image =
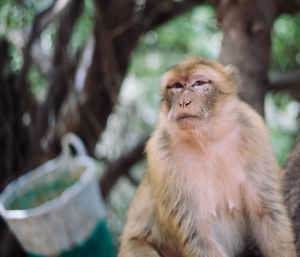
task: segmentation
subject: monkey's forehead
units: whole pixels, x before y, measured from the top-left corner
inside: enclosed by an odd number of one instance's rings
[[[212,65],[203,64],[198,63],[186,64],[182,63],[178,64],[173,67],[163,74],[162,78],[161,83],[162,86],[167,85],[173,82],[178,81],[188,81],[191,79],[199,78],[203,77],[212,81],[217,82],[223,80],[226,75],[226,74],[222,66],[220,65],[222,67],[216,67]]]

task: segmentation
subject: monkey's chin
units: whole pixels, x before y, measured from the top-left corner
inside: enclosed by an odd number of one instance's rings
[[[200,117],[195,115],[185,115],[183,116],[178,116],[176,119],[176,121],[178,125],[181,129],[194,129],[198,127],[200,119]]]

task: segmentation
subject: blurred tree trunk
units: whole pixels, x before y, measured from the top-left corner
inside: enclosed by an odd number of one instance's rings
[[[263,115],[264,96],[268,85],[268,72],[270,56],[271,36],[271,31],[276,14],[276,3],[272,0],[266,0],[222,1],[216,2],[217,15],[223,31],[223,39],[220,57],[220,62],[226,65],[232,64],[237,67],[239,71],[241,81],[239,91],[241,98],[255,108],[259,113]]]

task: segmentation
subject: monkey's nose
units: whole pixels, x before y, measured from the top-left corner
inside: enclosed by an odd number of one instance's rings
[[[189,106],[192,102],[191,100],[187,100],[183,99],[183,100],[179,102],[179,106],[184,108]]]

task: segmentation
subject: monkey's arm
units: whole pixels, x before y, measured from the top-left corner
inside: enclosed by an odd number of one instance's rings
[[[162,256],[159,250],[158,246],[162,244],[163,239],[162,239],[156,224],[156,217],[154,211],[154,201],[151,190],[151,187],[146,177],[144,179],[137,190],[136,194],[129,208],[128,213],[127,220],[121,240],[121,245],[119,255],[119,257],[158,257]]]
[[[253,235],[262,252],[265,257],[296,257],[296,253],[294,243],[294,238],[290,221],[288,217],[286,209],[283,202],[281,190],[281,184],[279,178],[279,171],[275,160],[271,153],[272,149],[262,149],[269,153],[268,155],[261,153],[261,160],[255,159],[251,160],[254,161],[248,165],[248,169],[250,180],[245,192],[247,209],[249,216]]]

